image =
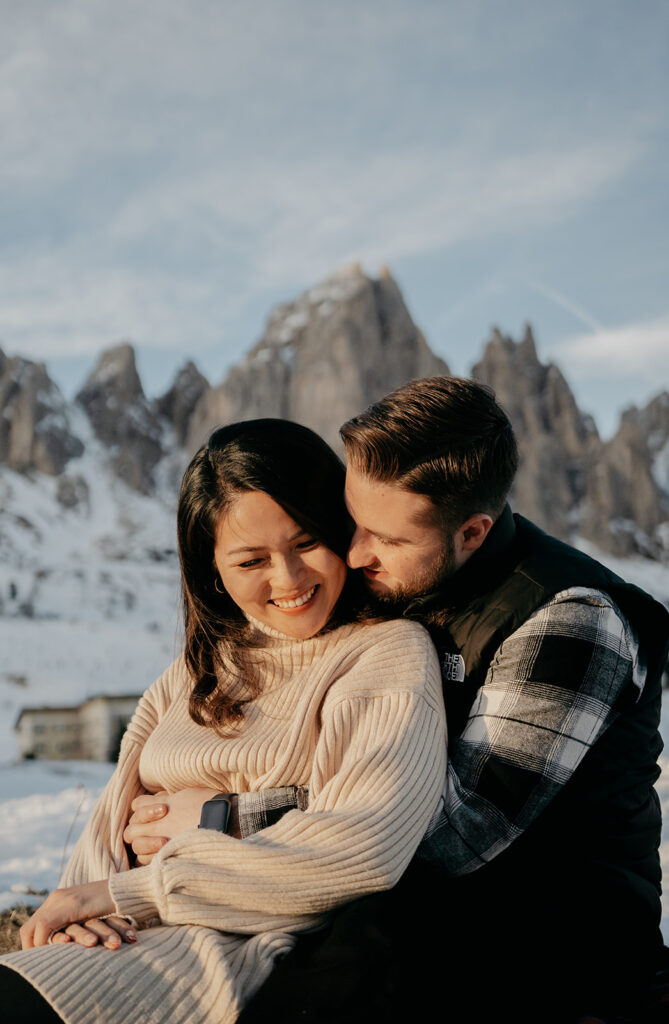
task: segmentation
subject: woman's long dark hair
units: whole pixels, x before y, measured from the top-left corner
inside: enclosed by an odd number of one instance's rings
[[[199,724],[222,730],[243,718],[243,706],[262,690],[262,680],[255,671],[252,652],[267,641],[251,627],[241,611],[227,594],[216,589],[218,574],[213,556],[219,520],[241,492],[260,491],[270,496],[308,533],[345,560],[353,526],[343,500],[345,469],[339,458],[317,434],[302,425],[279,419],[258,419],[233,424],[217,429],[193,458],[183,478],[178,504],[177,523],[185,630],[185,659],[194,683],[189,705],[190,716]],[[335,611],[334,621],[341,622],[355,618],[357,588],[349,578]]]

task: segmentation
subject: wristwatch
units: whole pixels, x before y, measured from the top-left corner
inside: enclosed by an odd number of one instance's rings
[[[232,804],[232,794],[220,793],[202,805],[199,828],[214,830],[219,832],[226,833]]]

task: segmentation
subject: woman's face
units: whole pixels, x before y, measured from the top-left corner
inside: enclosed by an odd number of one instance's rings
[[[327,623],[344,586],[347,570],[344,562],[328,548],[305,532],[269,495],[258,490],[241,493],[219,521],[214,552],[215,563],[223,585],[231,598],[245,614],[289,636],[304,640],[318,633]]]

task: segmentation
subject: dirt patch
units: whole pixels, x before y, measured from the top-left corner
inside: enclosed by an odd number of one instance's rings
[[[19,929],[31,915],[35,908],[22,904],[12,908],[8,909],[0,913],[0,953],[15,951],[21,948]]]

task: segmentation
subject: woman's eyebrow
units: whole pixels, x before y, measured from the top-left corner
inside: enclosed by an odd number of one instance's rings
[[[228,549],[226,553],[228,556],[241,553],[255,552],[265,550],[268,546],[266,543],[265,545],[253,546],[244,546],[232,549]],[[299,528],[297,532],[286,540],[291,543],[304,535],[307,535],[308,531],[303,528]]]

